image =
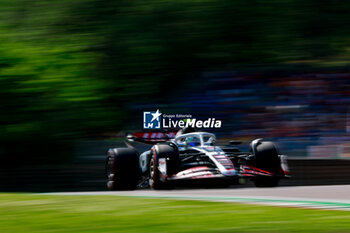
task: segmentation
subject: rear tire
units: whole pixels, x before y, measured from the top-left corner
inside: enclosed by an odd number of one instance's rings
[[[255,166],[260,169],[276,174],[281,174],[281,170],[280,159],[278,155],[278,150],[274,143],[270,142],[261,142],[256,146],[255,151]],[[274,187],[278,186],[279,178],[273,177],[262,177],[260,178],[255,180],[254,182],[256,187]]]
[[[140,179],[140,174],[139,161],[137,152],[133,149],[129,148],[118,148],[114,149],[110,149],[107,156],[105,168],[106,168],[107,188],[112,191],[115,190],[130,190],[135,189]]]

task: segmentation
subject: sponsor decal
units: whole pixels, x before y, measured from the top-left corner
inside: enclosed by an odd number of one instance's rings
[[[143,112],[143,129],[172,129],[189,127],[198,128],[221,128],[222,125],[222,121],[214,118],[209,117],[209,118],[202,120],[203,119],[198,119],[194,117],[190,114],[162,114],[157,108],[157,111],[147,111]]]

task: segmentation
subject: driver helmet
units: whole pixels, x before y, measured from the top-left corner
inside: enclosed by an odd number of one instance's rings
[[[192,147],[196,146],[200,146],[200,139],[196,137],[194,137],[190,136],[186,138],[186,144]]]

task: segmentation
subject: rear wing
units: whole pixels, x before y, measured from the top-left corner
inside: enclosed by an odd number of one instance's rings
[[[147,144],[153,144],[151,145],[161,142],[165,142],[169,140],[170,139],[175,138],[176,132],[136,132],[134,133],[126,133],[126,137],[127,141],[132,142],[139,142]]]

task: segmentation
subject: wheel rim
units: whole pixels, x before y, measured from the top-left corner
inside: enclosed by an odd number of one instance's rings
[[[112,159],[113,158],[109,157],[107,162],[106,171],[107,180],[109,180],[110,176],[112,173]]]
[[[149,182],[150,186],[152,186],[154,182],[154,159],[152,158],[150,162],[150,177]]]
[[[107,187],[109,190],[113,190],[114,188],[114,182],[113,165],[113,158],[109,157],[108,156],[108,160],[106,166],[106,171]]]

